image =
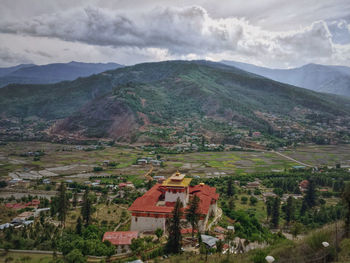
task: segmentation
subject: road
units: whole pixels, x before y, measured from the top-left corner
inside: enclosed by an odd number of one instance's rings
[[[271,151],[275,153],[276,153],[276,154],[281,156],[292,161],[304,166],[309,167],[313,168],[311,167],[314,167],[310,165],[299,161],[288,156],[276,151]]]
[[[222,209],[218,207],[217,210],[216,216],[212,222],[207,226],[207,230],[210,230],[212,226],[213,225],[217,223],[218,221],[222,216]]]

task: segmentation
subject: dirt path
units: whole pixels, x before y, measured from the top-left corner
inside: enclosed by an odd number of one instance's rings
[[[154,168],[152,164],[151,165],[150,169],[144,176],[145,178],[149,180],[153,180],[153,179],[150,175],[153,171]]]
[[[222,216],[222,210],[221,208],[217,208],[217,212],[216,216],[212,222],[208,225],[207,230],[210,230],[213,224],[216,224],[218,221]]]

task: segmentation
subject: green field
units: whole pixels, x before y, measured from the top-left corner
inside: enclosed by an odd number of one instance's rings
[[[88,179],[92,175],[120,175],[136,184],[142,183],[144,179],[143,175],[150,169],[149,165],[143,166],[134,164],[137,159],[148,155],[156,159],[156,155],[144,151],[140,148],[132,148],[117,146],[109,147],[99,150],[85,151],[73,145],[65,145],[37,142],[14,142],[0,146],[0,176],[5,177],[11,172],[36,171],[41,171],[45,169],[53,169],[58,176],[52,177],[54,181],[66,180],[65,176],[69,176],[75,180],[82,182]],[[175,171],[179,170],[189,175],[204,177],[210,177],[232,175],[242,175],[257,172],[278,172],[299,164],[273,152],[265,151],[226,151],[224,152],[199,152],[179,154],[161,154],[160,158],[165,159],[165,167],[154,167],[154,175],[166,175]],[[328,146],[307,145],[290,150],[284,151],[285,155],[313,166],[318,165],[328,165],[333,166],[337,163],[344,165],[350,165],[350,145]],[[19,156],[23,153],[40,150],[46,152],[38,161],[34,161],[32,156],[24,157]],[[102,164],[106,160],[117,163],[116,167],[110,167]],[[101,165],[103,172],[93,173],[93,167]]]

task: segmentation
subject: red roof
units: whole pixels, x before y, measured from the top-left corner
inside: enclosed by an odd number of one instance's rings
[[[192,228],[182,228],[181,230],[181,234],[188,234],[192,233]],[[194,233],[197,233],[197,231],[195,228]]]
[[[308,180],[304,180],[300,182],[299,186],[302,188],[307,188],[309,184],[309,181]]]
[[[156,184],[148,191],[141,197],[137,198],[134,202],[129,208],[128,211],[145,212],[152,212],[167,213],[171,213],[174,208],[171,206],[157,206],[157,204],[164,191],[161,184]],[[190,196],[195,195],[200,198],[199,211],[202,214],[206,215],[208,212],[212,201],[217,201],[219,197],[219,193],[216,193],[216,188],[205,185],[197,185],[195,186],[190,186],[189,189]]]
[[[161,184],[156,184],[148,191],[142,196],[136,199],[133,203],[129,208],[128,210],[131,211],[157,212],[164,213],[171,213],[173,209],[173,207],[163,206],[157,206],[157,203],[163,193],[160,188]]]
[[[22,209],[27,207],[38,206],[40,204],[40,200],[34,199],[30,202],[26,203],[7,203],[6,202],[5,207],[15,209]]]
[[[136,231],[119,231],[117,232],[106,232],[103,237],[103,239],[102,241],[108,240],[109,241],[114,245],[130,245],[132,240],[132,239],[136,239],[138,236],[138,232]]]

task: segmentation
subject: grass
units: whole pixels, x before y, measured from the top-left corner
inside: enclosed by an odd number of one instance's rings
[[[107,227],[109,231],[113,231],[116,226],[122,221],[120,220],[124,220],[126,219],[121,217],[124,210],[124,216],[125,214],[128,218],[129,217],[129,213],[126,208],[126,206],[114,204],[112,204],[108,206],[105,204],[99,204],[95,206],[94,205],[95,211],[92,215],[92,220],[97,223],[97,224],[102,225]],[[75,228],[77,220],[80,215],[80,208],[75,208],[77,209],[70,210],[67,217],[66,226],[67,227]]]
[[[0,255],[0,263],[11,262],[16,262],[35,263],[48,263],[52,261],[53,257],[52,255],[43,254],[25,253],[11,252],[9,252],[5,254],[4,253]],[[14,259],[11,261],[7,261],[11,258]]]

